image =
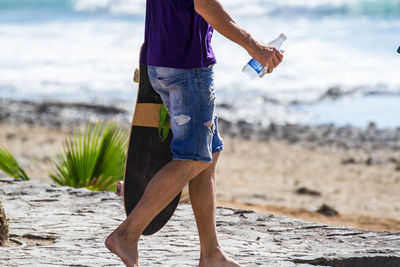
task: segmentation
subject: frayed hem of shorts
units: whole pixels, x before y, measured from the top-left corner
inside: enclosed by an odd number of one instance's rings
[[[212,152],[212,154],[222,151],[224,149],[224,145],[223,144],[215,148],[214,149]]]
[[[173,157],[173,160],[180,161],[198,161],[207,163],[211,163],[212,162],[212,158],[210,159],[201,158],[197,157]]]
[[[173,160],[182,161],[199,161],[203,162],[210,163],[212,162],[212,158],[208,159],[210,158],[199,157],[193,156],[183,157],[185,156],[175,156],[174,155]],[[212,154],[222,151],[224,148],[224,146],[222,145],[217,147],[213,150]]]

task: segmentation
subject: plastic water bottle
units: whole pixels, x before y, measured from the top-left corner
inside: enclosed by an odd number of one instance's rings
[[[262,78],[267,72],[268,70],[268,66],[265,67],[261,65],[258,61],[253,58],[243,67],[242,72],[244,73],[249,77],[254,79],[254,78],[258,77]],[[285,34],[281,33],[277,38],[269,42],[268,45],[272,46],[279,50],[283,43],[287,38]]]

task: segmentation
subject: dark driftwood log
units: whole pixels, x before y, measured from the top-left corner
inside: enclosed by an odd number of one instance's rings
[[[1,201],[0,202],[0,246],[4,246],[6,243],[8,239],[8,223],[5,214],[4,209],[3,209]]]

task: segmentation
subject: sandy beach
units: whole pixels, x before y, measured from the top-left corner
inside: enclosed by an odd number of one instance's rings
[[[224,136],[225,149],[221,156],[217,171],[218,194],[218,206],[249,209],[276,215],[282,215],[335,225],[346,225],[371,230],[385,230],[395,232],[400,232],[400,201],[398,192],[400,188],[399,151],[380,149],[373,150],[341,148],[334,146],[312,146],[301,143],[290,144],[283,140],[256,141]],[[70,129],[20,124],[0,123],[0,143],[9,149],[25,169],[33,181],[53,183],[48,174],[49,164],[61,147]],[[324,203],[339,214],[335,216],[329,216],[316,212]]]

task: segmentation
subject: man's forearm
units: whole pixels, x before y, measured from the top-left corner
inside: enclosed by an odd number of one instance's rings
[[[220,33],[227,38],[243,47],[249,54],[264,66],[268,66],[268,72],[272,72],[273,69],[279,65],[283,57],[280,52],[271,46],[263,44],[262,42],[258,42],[252,38],[250,34],[240,27],[224,9],[218,0],[194,0],[195,9],[197,13],[201,15],[207,22],[209,24]]]
[[[197,13],[201,15],[211,26],[221,34],[232,41],[238,44],[247,50],[251,55],[251,50],[256,42],[249,33],[242,29],[224,9],[222,5],[216,0],[194,0],[195,9]]]

